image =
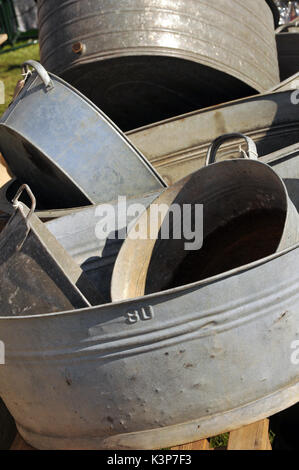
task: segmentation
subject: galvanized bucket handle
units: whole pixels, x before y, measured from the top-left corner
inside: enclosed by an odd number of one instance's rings
[[[216,159],[216,155],[219,148],[225,141],[240,138],[244,139],[247,144],[247,153],[240,147],[240,151],[244,158],[252,159],[253,160],[257,160],[258,158],[257,148],[253,140],[247,136],[243,134],[239,133],[231,133],[229,134],[225,134],[215,139],[210,146],[208,150],[205,165],[207,166],[213,163],[215,163]]]
[[[19,199],[24,190],[25,191],[26,191],[31,201],[31,207],[27,216],[26,217],[26,221],[30,221],[29,220],[34,212],[36,207],[36,200],[29,186],[25,184],[23,184],[18,190],[15,196],[12,201],[12,206],[13,204],[14,209],[20,208],[21,206]]]
[[[29,74],[31,74],[29,67],[32,67],[36,72],[39,76],[43,82],[47,91],[49,91],[54,88],[54,85],[48,73],[45,69],[39,62],[32,60],[28,60],[22,64],[22,68],[25,79],[26,79]]]

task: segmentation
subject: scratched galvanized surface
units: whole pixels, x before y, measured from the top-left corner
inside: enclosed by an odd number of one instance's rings
[[[1,336],[6,345],[7,366],[0,368],[0,394],[16,420],[21,435],[32,447],[44,449],[112,449],[153,449],[189,442],[230,430],[266,417],[294,404],[298,399],[298,367],[292,363],[293,345],[299,338],[298,318],[299,298],[299,280],[298,275],[299,245],[288,250],[247,266],[195,284],[129,301],[69,312],[22,318],[0,317]]]
[[[253,0],[246,2],[231,0],[229,9],[226,0],[122,0],[99,0],[61,1],[58,9],[55,0],[38,0],[41,60],[46,68],[61,75],[103,109],[106,114],[124,130],[130,129],[196,109],[251,94],[255,91],[263,92],[277,84],[279,77],[273,18],[272,12],[264,0]]]

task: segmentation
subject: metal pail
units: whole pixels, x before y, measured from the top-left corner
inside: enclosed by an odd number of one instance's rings
[[[44,313],[44,314],[63,310],[76,309],[102,303],[98,292],[79,267],[34,214],[35,200],[28,186],[24,185],[20,189],[13,201],[15,212],[3,230],[0,235],[0,273],[1,283],[0,302],[2,315],[13,316],[24,316]],[[18,200],[21,193],[25,188],[32,199],[32,206],[30,210]]]
[[[206,167],[180,181],[165,191],[147,210],[138,220],[121,249],[114,267],[111,288],[111,297],[113,301],[132,298],[196,282],[262,259],[295,244],[299,237],[299,216],[295,207],[289,199],[285,185],[279,176],[267,165],[258,161],[254,142],[246,136],[231,134],[222,136],[215,140],[209,149]],[[246,140],[250,158],[229,160],[212,164],[217,150],[222,143],[238,136]],[[203,207],[203,215],[199,208]]]
[[[33,191],[47,209],[83,206],[89,204],[109,202],[122,195],[127,197],[144,194],[166,186],[152,166],[107,117],[87,99],[61,79],[48,73],[40,64],[34,61],[29,61],[24,64],[26,74],[30,65],[36,71],[28,76],[23,89],[0,119],[0,150],[13,173],[23,183],[29,184]]]
[[[235,0],[230,0],[229,7],[226,0],[148,0],[77,0],[71,1],[61,0],[58,8],[56,0],[38,0],[41,61],[47,69],[60,75],[87,96],[124,130],[131,129],[203,107],[253,94],[254,90],[262,92],[279,83],[279,77],[273,17],[270,9],[264,0],[252,0],[246,3]]]

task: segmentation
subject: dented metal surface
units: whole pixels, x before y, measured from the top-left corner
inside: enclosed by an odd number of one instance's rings
[[[37,449],[156,449],[193,441],[233,429],[269,416],[296,403],[298,399],[298,367],[291,362],[293,341],[298,340],[299,276],[296,266],[299,261],[299,245],[252,264],[204,281],[165,292],[123,302],[69,312],[23,318],[0,317],[1,336],[6,345],[7,367],[0,367],[0,393],[17,423],[19,430],[25,441]]]
[[[108,202],[114,199],[120,194],[126,196],[142,195],[165,186],[164,182],[146,159],[134,147],[107,117],[88,100],[65,82],[54,75],[49,75],[41,65],[34,61],[28,61],[24,67],[32,66],[35,70],[27,80],[22,91],[9,107],[0,120],[0,150],[13,173],[24,183],[28,183],[40,201],[49,209],[82,206],[93,203]]]
[[[0,394],[16,421],[19,432],[29,444],[38,449],[156,449],[190,442],[234,429],[271,415],[296,403],[299,391],[297,367],[292,363],[292,343],[298,339],[299,278],[296,266],[299,261],[299,244],[289,249],[245,266],[193,284],[138,298],[90,308],[23,317],[13,317],[1,309],[0,321],[1,337],[6,346],[6,367],[0,367]],[[68,251],[73,244],[66,227],[74,227],[86,220],[86,228],[92,231],[94,214],[90,213],[87,218],[83,210],[81,216],[77,213],[64,224],[62,219],[52,222],[55,232],[61,221],[60,234]],[[77,257],[81,256],[85,248],[85,238],[77,246]],[[95,253],[99,247],[92,246],[91,253]]]
[[[264,0],[252,0],[246,3],[232,0],[228,9],[226,0],[142,0],[121,0],[99,0],[61,1],[58,9],[55,0],[39,0],[39,22],[41,61],[46,68],[60,75],[85,94],[124,130],[130,129],[203,107],[252,94],[255,90],[262,93],[279,82],[279,77],[273,18],[271,11]]]

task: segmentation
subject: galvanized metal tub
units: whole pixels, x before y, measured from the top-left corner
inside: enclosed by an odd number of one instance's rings
[[[164,182],[150,164],[134,147],[109,119],[86,98],[59,78],[48,74],[40,64],[34,61],[27,61],[24,67],[28,74],[28,65],[36,70],[27,80],[23,89],[4,114],[0,121],[0,150],[12,171],[23,183],[28,183],[41,202],[48,208],[63,208],[111,201],[119,195],[130,196],[140,195],[166,186]]]
[[[278,56],[278,60],[280,72],[280,76],[281,80],[283,80],[298,72],[299,70],[299,26],[299,22],[298,18],[289,23],[278,28],[276,32],[276,36]]]
[[[202,280],[256,261],[295,244],[299,238],[299,216],[297,210],[289,199],[285,185],[279,177],[269,166],[257,161],[248,159],[235,159],[212,164],[219,146],[229,139],[236,138],[235,134],[222,136],[215,140],[209,149],[206,167],[181,180],[163,192],[147,209],[138,220],[121,248],[113,270],[111,286],[111,297],[114,302],[153,293]],[[254,142],[244,136],[238,135],[246,139],[249,155],[256,157]]]
[[[102,299],[98,292],[79,267],[34,214],[35,202],[34,198],[28,187],[24,186],[20,188],[13,202],[15,211],[8,223],[0,234],[0,273],[1,283],[0,302],[2,311],[11,316],[24,316],[86,307],[97,304],[102,303]],[[23,189],[27,190],[32,200],[32,206],[30,210],[18,200]]]
[[[299,142],[299,105],[292,104],[292,97],[294,89],[282,92],[264,94],[224,104],[173,118],[163,122],[157,123],[129,132],[127,136],[137,148],[141,151],[168,183],[172,184],[203,166],[207,151],[211,142],[221,134],[239,132],[247,135],[255,141],[260,156],[265,155]],[[241,141],[236,140],[223,146],[219,153],[219,159],[227,158],[227,154],[238,156],[238,146],[234,144]]]
[[[5,311],[0,319],[1,338],[6,343],[6,365],[0,367],[0,394],[16,420],[18,429],[25,440],[36,449],[157,449],[190,442],[234,429],[267,417],[298,402],[299,382],[298,366],[294,361],[294,342],[299,340],[298,316],[299,302],[299,244],[285,251],[227,273],[190,285],[128,301],[80,310],[22,318],[5,317]]]
[[[124,131],[200,108],[252,94],[254,90],[263,92],[279,83],[278,65],[272,12],[264,0],[252,0],[247,3],[231,0],[228,8],[226,0],[162,0],[99,0],[61,1],[58,8],[55,0],[38,0],[41,61],[46,68],[60,75],[91,99]]]

